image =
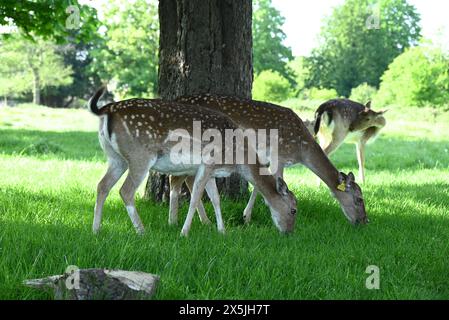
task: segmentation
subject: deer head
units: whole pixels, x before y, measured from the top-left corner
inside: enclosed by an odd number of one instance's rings
[[[288,188],[285,182],[282,178],[278,177],[276,180],[276,193],[281,197],[274,197],[268,201],[266,196],[264,196],[265,201],[269,207],[271,212],[272,218],[274,222],[278,229],[282,232],[289,233],[293,231],[295,223],[297,211],[297,204],[296,199],[294,195]]]
[[[333,192],[338,201],[341,203],[343,211],[347,219],[353,224],[365,224],[369,222],[366,214],[363,196],[360,186],[355,182],[355,178],[353,173],[351,172],[347,175],[340,172],[338,178],[338,184],[335,191]]]
[[[371,101],[365,105],[365,109],[359,112],[357,116],[356,120],[353,121],[350,127],[350,131],[357,131],[364,130],[381,122],[386,120],[382,116],[389,110],[385,110],[377,112],[371,109]]]

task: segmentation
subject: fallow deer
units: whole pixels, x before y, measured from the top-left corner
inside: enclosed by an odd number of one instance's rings
[[[219,96],[207,94],[181,97],[177,101],[187,104],[206,107],[226,114],[239,126],[246,129],[256,128],[261,129],[278,129],[279,138],[278,165],[278,170],[273,173],[275,177],[282,178],[285,167],[295,164],[301,163],[311,170],[326,183],[333,195],[339,202],[346,217],[353,224],[363,224],[368,222],[362,192],[352,173],[347,175],[338,171],[333,165],[299,117],[291,109],[268,103],[226,96]],[[255,185],[247,206],[244,211],[244,222],[249,222],[259,188]],[[170,188],[179,190],[181,186],[177,185]],[[177,211],[177,208],[170,207],[170,211]],[[175,181],[182,184],[183,178]],[[178,203],[171,202],[174,206]]]
[[[346,99],[335,99],[324,103],[316,110],[315,119],[314,132],[317,136],[320,145],[328,156],[337,150],[345,140],[350,143],[355,143],[359,169],[359,178],[362,183],[365,182],[365,171],[364,167],[365,161],[365,148],[366,144],[374,141],[379,134],[380,130],[386,125],[386,121],[383,115],[386,111],[375,112],[371,108],[371,101],[365,105]]]
[[[239,173],[259,189],[270,209],[274,223],[281,232],[289,232],[293,230],[296,217],[296,198],[281,178],[276,179],[270,175],[260,175],[262,167],[258,160],[254,165],[247,162],[240,164],[218,164],[213,161],[203,161],[201,149],[197,153],[190,148],[181,156],[190,160],[186,162],[172,162],[173,147],[178,144],[169,137],[173,132],[182,129],[187,135],[188,142],[194,145],[199,142],[202,148],[206,143],[202,138],[195,140],[193,132],[196,128],[194,122],[199,120],[202,124],[201,130],[213,129],[218,130],[223,138],[227,129],[235,130],[239,127],[223,114],[197,106],[188,106],[178,103],[155,99],[133,99],[110,103],[99,109],[97,105],[106,88],[102,88],[95,93],[88,105],[91,112],[100,117],[99,141],[108,159],[109,166],[106,174],[98,184],[93,226],[94,234],[99,231],[104,203],[109,192],[126,170],[129,169],[128,175],[119,191],[132,222],[138,233],[143,233],[144,228],[136,209],[134,199],[136,191],[150,169],[172,175],[195,176],[188,214],[180,235],[187,236],[195,210],[198,206],[204,188],[209,187],[213,200],[218,202],[218,211],[216,207],[217,222],[222,219],[219,207],[219,198],[213,177],[227,176],[234,172]],[[239,146],[232,145],[231,149],[223,147],[220,151],[222,157],[227,152],[237,153],[237,148],[243,148],[246,154],[249,145]]]

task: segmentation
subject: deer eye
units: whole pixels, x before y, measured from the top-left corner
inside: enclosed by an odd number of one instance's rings
[[[296,215],[297,211],[297,209],[291,209],[291,215]]]

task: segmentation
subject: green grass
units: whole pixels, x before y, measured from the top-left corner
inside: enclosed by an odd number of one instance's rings
[[[227,229],[226,236],[219,235],[213,226],[202,226],[196,216],[188,239],[179,237],[180,227],[168,227],[168,206],[146,202],[138,197],[137,206],[148,233],[141,238],[135,234],[120,198],[116,186],[106,202],[102,231],[98,237],[91,234],[91,227],[96,185],[106,169],[105,161],[97,141],[97,119],[83,110],[61,110],[33,107],[0,109],[0,299],[51,299],[51,294],[27,288],[21,284],[23,280],[62,273],[69,264],[84,268],[97,267],[144,271],[161,275],[162,280],[155,299],[449,299],[449,114],[442,113],[435,117],[427,109],[391,110],[388,116],[388,126],[379,140],[367,148],[367,182],[363,187],[370,224],[363,227],[353,227],[346,222],[338,205],[325,187],[317,188],[314,175],[300,166],[288,169],[286,179],[297,196],[299,213],[296,231],[290,236],[281,236],[272,224],[267,207],[258,199],[251,225],[243,226],[241,217],[245,204],[223,201],[222,206]],[[339,169],[347,172],[357,167],[353,145],[344,145],[332,159]],[[380,290],[365,289],[366,269],[370,264],[380,267]],[[188,209],[183,203],[181,221]],[[212,207],[208,202],[206,208],[212,218]]]

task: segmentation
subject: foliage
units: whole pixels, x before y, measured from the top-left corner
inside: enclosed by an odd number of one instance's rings
[[[108,3],[105,9],[104,31],[106,29],[103,39],[92,52],[93,57],[92,70],[100,76],[105,81],[110,82],[116,87],[115,92],[122,98],[129,96],[154,96],[157,92],[157,86],[158,76],[157,72],[158,64],[159,27],[157,5],[154,1],[146,0],[137,0],[131,3],[115,0]]]
[[[417,43],[420,37],[420,18],[414,6],[408,4],[407,0],[346,0],[344,4],[335,8],[332,14],[326,21],[322,28],[320,38],[321,43],[319,47],[314,49],[307,62],[312,71],[307,86],[335,88],[340,95],[349,96],[351,89],[365,82],[374,87],[379,87],[380,78],[390,63],[408,47]],[[380,18],[379,23],[379,28],[368,28],[367,23],[377,16]],[[378,2],[378,10],[370,7]]]
[[[23,93],[27,91],[28,85],[28,79],[23,75],[15,71],[12,67],[17,65],[16,60],[11,57],[7,57],[0,50],[0,59],[2,59],[2,64],[0,64],[0,96],[4,97],[5,101],[9,98],[16,97]]]
[[[282,101],[286,99],[292,95],[292,90],[289,81],[276,71],[265,70],[255,77],[253,84],[253,98],[256,100],[268,101],[273,102],[278,102]]]
[[[395,59],[385,74],[382,78],[382,82],[376,102],[383,105],[394,104],[404,106],[422,106],[426,105],[437,106],[448,104],[449,98],[449,56],[440,49],[430,46],[422,46],[410,49]]]
[[[371,86],[366,83],[363,83],[357,87],[353,89],[352,89],[350,97],[351,100],[364,104],[372,100],[377,93],[377,89],[375,87]]]
[[[56,46],[49,42],[39,39],[32,41],[16,35],[6,40],[2,40],[2,44],[0,47],[0,59],[2,63],[0,66],[0,94],[7,95],[12,94],[16,95],[25,92],[34,91],[38,90],[37,94],[42,89],[52,86],[58,86],[67,85],[73,82],[71,76],[72,72],[71,68],[64,65],[62,57],[56,51]],[[12,87],[7,83],[10,81],[18,86]]]
[[[259,74],[265,70],[270,70],[275,71],[293,83],[293,78],[291,72],[288,67],[288,61],[293,60],[291,49],[283,44],[287,36],[282,29],[285,19],[277,9],[273,7],[271,0],[255,0],[253,3],[253,63],[255,75]]]
[[[300,56],[298,56],[293,60],[289,62],[287,66],[292,72],[293,77],[295,84],[294,88],[295,86],[294,92],[295,90],[295,96],[298,96],[301,91],[305,88],[307,79],[308,79],[310,72],[305,63],[305,58]]]
[[[70,85],[62,86],[51,86],[45,89],[42,99],[44,104],[48,106],[59,107],[79,107],[85,105],[85,100],[88,100],[95,89],[101,87],[101,80],[96,72],[92,70],[91,65],[93,60],[91,51],[94,47],[94,43],[98,43],[99,39],[95,41],[87,43],[81,41],[75,44],[71,44],[63,45],[58,47],[58,52],[62,57],[65,65],[71,67],[73,72],[72,76],[73,81]]]
[[[315,88],[309,88],[304,91],[302,97],[303,99],[321,101],[323,102],[331,99],[335,99],[339,97],[337,92],[335,89]]]
[[[61,43],[69,41],[81,41],[79,40],[89,41],[96,32],[97,24],[96,10],[87,5],[80,5],[77,0],[41,0],[37,1],[0,1],[0,25],[13,25],[19,28],[21,32],[30,38],[35,36],[39,36],[45,38],[52,38]],[[78,17],[78,13],[69,10],[71,6],[77,6],[79,14],[79,28],[77,23],[74,29],[67,28],[66,24],[68,19],[72,21],[73,14],[77,15],[76,20]]]

